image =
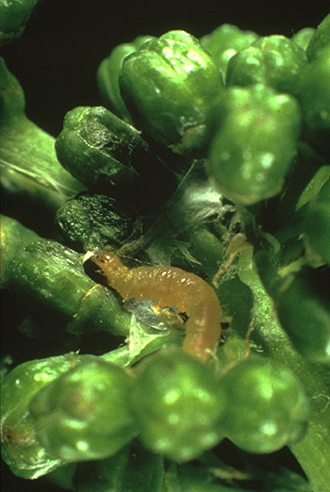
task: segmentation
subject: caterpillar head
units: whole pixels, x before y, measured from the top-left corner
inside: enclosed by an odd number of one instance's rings
[[[105,271],[116,270],[124,267],[119,257],[115,253],[101,250],[96,251],[87,253],[84,258],[84,262],[85,260],[90,259],[101,269],[103,273],[107,273]]]

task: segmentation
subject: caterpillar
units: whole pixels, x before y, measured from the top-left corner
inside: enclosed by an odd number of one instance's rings
[[[92,261],[101,269],[102,274],[106,277],[107,285],[117,291],[125,301],[133,298],[150,300],[159,302],[160,307],[170,307],[175,305],[180,313],[186,313],[188,319],[183,326],[185,330],[185,336],[183,344],[183,350],[205,363],[217,348],[221,333],[221,326],[222,310],[217,296],[213,288],[198,276],[176,267],[143,266],[131,269],[125,266],[116,254],[103,251],[95,251],[91,257]]]

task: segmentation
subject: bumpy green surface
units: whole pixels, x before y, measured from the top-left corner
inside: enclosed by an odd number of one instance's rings
[[[26,24],[32,11],[38,0],[4,0],[1,2],[0,21],[0,47],[4,44],[8,43],[17,38],[23,33]]]
[[[217,429],[217,424],[221,419],[226,403],[226,395],[221,386],[217,385],[213,372],[190,357],[176,351],[161,354],[150,361],[141,370],[138,381],[130,396],[130,402],[137,416],[141,426],[140,438],[146,447],[175,461],[185,461],[193,459],[199,456],[201,452],[212,447],[222,439],[223,433],[222,428]]]
[[[158,140],[180,154],[197,153],[207,145],[211,111],[222,90],[222,82],[218,66],[212,58],[202,47],[197,39],[183,31],[172,31],[165,34],[158,39],[152,39],[141,45],[138,51],[128,56],[124,61],[119,76],[120,89],[125,103],[138,127],[145,130]]]
[[[158,38],[143,36],[114,49],[98,69],[98,83],[106,108],[79,107],[69,111],[56,142],[25,117],[23,89],[1,59],[0,128],[3,190],[7,199],[15,198],[21,212],[13,217],[1,216],[1,286],[22,308],[21,330],[31,337],[63,342],[56,356],[27,361],[6,374],[1,385],[1,430],[3,459],[18,477],[33,479],[49,474],[52,481],[76,492],[230,492],[264,490],[270,492],[325,492],[329,486],[330,424],[330,309],[329,288],[330,214],[329,187],[330,15],[315,29],[302,30],[290,39],[276,35],[266,37],[225,24],[200,40],[183,31],[171,31]],[[97,248],[115,250],[127,268],[144,265],[175,266],[199,275],[215,289],[223,311],[223,334],[217,349],[205,364],[182,351],[186,313],[178,313],[176,303],[161,311],[156,299],[124,302],[116,291],[109,289],[89,258]],[[35,2],[6,2],[0,7],[5,42],[19,35]],[[307,477],[274,463],[272,453],[288,446]],[[39,225],[19,221],[22,208],[47,224],[48,236],[42,237]],[[228,463],[228,453],[240,457],[240,464]],[[93,355],[91,340],[99,342],[98,355]],[[101,343],[111,339],[113,350]],[[89,353],[79,354],[80,345]]]
[[[267,86],[258,83],[250,88],[243,89],[236,87],[228,89],[224,103],[220,107],[220,120],[223,116],[223,121],[211,144],[210,153],[210,170],[222,192],[245,204],[251,204],[278,194],[283,187],[284,179],[290,168],[296,155],[301,123],[300,109],[296,100],[288,94],[280,94],[272,90]]]
[[[37,438],[49,451],[62,460],[70,462],[83,460],[100,459],[113,455],[133,438],[138,432],[138,426],[127,404],[127,400],[133,385],[133,381],[124,370],[116,365],[105,362],[96,358],[89,360],[87,356],[79,366],[67,372],[50,384],[37,394],[31,402],[29,410],[34,419]]]
[[[239,447],[249,452],[256,453],[267,453],[283,447],[283,443],[290,444],[300,439],[304,435],[309,415],[309,399],[303,394],[301,383],[285,366],[263,358],[256,358],[252,357],[243,361],[227,373],[219,383],[227,390],[231,404],[223,418],[225,423],[221,425],[226,429],[228,437]]]
[[[295,94],[297,91],[297,83],[301,72],[307,64],[307,56],[304,50],[295,42],[283,36],[274,35],[261,38],[256,41],[249,47],[238,52],[230,61],[227,68],[226,79],[227,85],[234,85],[245,86],[258,83],[262,83],[275,89],[280,92]]]

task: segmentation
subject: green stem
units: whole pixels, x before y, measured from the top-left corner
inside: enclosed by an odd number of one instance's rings
[[[294,350],[286,334],[282,329],[276,317],[273,302],[266,292],[260,279],[253,266],[252,259],[252,247],[241,252],[239,262],[239,275],[242,281],[250,287],[255,297],[254,328],[251,338],[253,342],[262,347],[265,354],[273,358],[280,360],[290,367],[300,378],[311,398],[311,415],[306,436],[300,441],[289,446],[291,450],[299,462],[305,473],[314,492],[324,492],[328,489],[330,481],[330,469],[329,465],[330,447],[330,374],[327,366],[310,362],[305,359]]]
[[[2,142],[1,155],[1,182],[7,193],[14,194],[20,198],[28,197],[34,202],[41,202],[54,213],[69,197],[86,188],[74,178],[61,166],[56,157],[54,146],[55,139],[22,115],[21,117],[16,119],[15,125],[0,128],[0,137]]]
[[[0,57],[0,105],[1,181],[2,187],[8,198],[14,196],[14,207],[28,209],[30,204],[39,205],[42,209],[46,208],[52,215],[62,205],[67,198],[76,194],[86,188],[63,168],[57,159],[54,144],[54,138],[42,130],[25,116],[25,99],[23,90],[18,81],[8,70],[3,59]]]

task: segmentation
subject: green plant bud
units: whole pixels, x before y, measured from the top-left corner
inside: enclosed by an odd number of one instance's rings
[[[302,384],[295,374],[288,368],[275,360],[261,357],[251,357],[241,361],[224,375],[220,381],[221,387],[226,390],[228,401],[221,425],[225,430],[227,437],[236,445],[249,453],[271,453],[290,443],[302,438],[306,430],[309,416],[309,400],[304,391]]]
[[[313,36],[311,39],[309,44],[307,48],[307,52],[308,60],[311,61],[319,57],[326,48],[329,47],[330,41],[330,14],[328,14],[319,25],[315,31]]]
[[[165,168],[162,162],[150,152],[148,144],[140,137],[139,132],[103,107],[78,107],[66,113],[63,129],[57,138],[55,144],[57,156],[62,165],[74,176],[91,189],[124,201],[131,202],[134,195],[134,206],[144,213],[152,211],[164,201],[171,193],[176,185],[176,179],[172,172]],[[164,187],[164,182],[168,183],[168,187]],[[149,190],[153,189],[152,195]]]
[[[103,107],[77,107],[66,114],[63,125],[63,129],[57,138],[55,146],[57,155],[60,162],[71,174],[89,187],[107,187],[109,191],[116,186],[124,184],[128,186],[137,178],[137,174],[131,165],[130,159],[133,149],[138,146],[143,148],[143,142],[135,130]]]
[[[304,135],[307,141],[311,143],[321,155],[328,158],[330,147],[330,86],[329,82],[330,78],[330,13],[323,20],[315,31],[306,51],[308,59],[310,63],[303,72],[299,86],[299,100],[302,107],[305,126],[304,131]]]
[[[211,369],[188,355],[180,351],[163,351],[144,363],[138,374],[138,379],[130,395],[131,406],[138,419],[141,429],[140,439],[147,448],[157,453],[162,454],[175,461],[182,462],[191,460],[201,455],[204,451],[213,447],[224,437],[217,426],[224,410],[225,400],[223,393],[217,384]]]
[[[138,430],[128,405],[128,396],[135,381],[119,366],[102,361],[95,356],[90,356],[89,360],[82,361],[77,367],[65,373],[37,393],[30,405],[30,411],[34,421],[34,426],[38,439],[50,453],[65,461],[81,461],[106,458],[115,454],[137,434]]]
[[[257,84],[248,88],[231,87],[227,89],[227,93],[222,104],[222,113],[219,117],[220,121],[219,128],[213,139],[210,149],[209,158],[209,169],[218,187],[223,194],[246,205],[252,204],[278,194],[283,187],[284,179],[292,164],[297,152],[298,139],[300,134],[300,109],[295,98],[287,94],[279,94],[261,84]]]
[[[123,206],[113,198],[97,194],[84,194],[68,201],[57,211],[56,219],[64,237],[74,243],[82,244],[85,251],[89,251],[97,249],[104,249],[105,246],[110,244],[119,248],[125,242],[137,239],[137,233],[138,229],[135,222],[135,212],[125,210]]]
[[[125,58],[119,77],[120,90],[126,106],[138,128],[148,133],[154,138],[172,149],[175,153],[187,155],[203,153],[208,143],[212,126],[212,115],[214,106],[223,86],[218,67],[213,59],[202,47],[197,39],[183,31],[170,31],[157,39],[153,39],[143,44],[138,51]]]
[[[32,314],[42,322],[47,330],[51,328],[66,330],[76,334],[107,331],[126,336],[129,332],[130,316],[122,309],[121,302],[109,289],[96,283],[89,278],[84,271],[82,255],[52,240],[41,239],[29,243],[25,248],[20,249],[9,263],[4,257],[6,277],[4,281],[7,287],[14,293],[20,296],[21,302],[26,303],[31,310]]]
[[[202,37],[200,41],[202,45],[214,58],[218,64],[224,80],[225,80],[227,67],[229,60],[238,52],[246,48],[260,37],[254,32],[249,30],[244,31],[238,28],[237,26],[228,24],[223,24],[209,34]]]
[[[306,27],[306,28],[301,29],[296,33],[293,35],[291,39],[305,50],[308,46],[315,32],[315,28],[310,27]]]
[[[119,86],[119,75],[124,58],[135,51],[145,42],[153,38],[150,36],[139,36],[129,43],[120,44],[113,49],[108,57],[103,60],[99,66],[97,72],[97,81],[100,93],[106,107],[119,117],[128,123],[132,125],[132,120],[130,115],[121,96]]]
[[[260,38],[249,47],[241,51],[231,58],[227,66],[226,84],[229,85],[247,86],[252,84],[261,83],[278,91],[295,95],[297,92],[297,83],[301,72],[307,64],[307,57],[304,50],[290,39],[279,35],[274,35]]]
[[[304,137],[323,157],[328,158],[330,147],[330,46],[330,41],[320,52],[318,56],[311,61],[306,67],[301,75],[298,87],[299,92],[297,96],[302,108]]]
[[[34,7],[39,0],[3,0],[0,5],[0,46],[1,46],[17,38],[23,33],[26,24]]]
[[[312,248],[315,251],[321,256],[328,265],[330,265],[330,181],[328,180],[321,190],[315,202],[311,202],[307,205],[306,216],[303,228],[305,233],[307,236],[308,243]]]
[[[2,457],[15,475],[28,479],[37,478],[64,464],[64,462],[43,447],[37,440],[35,432],[34,421],[29,411],[30,402],[38,392],[61,374],[76,366],[85,357],[72,353],[61,356],[52,357],[45,359],[28,361],[18,366],[5,377],[1,385],[1,427]]]

